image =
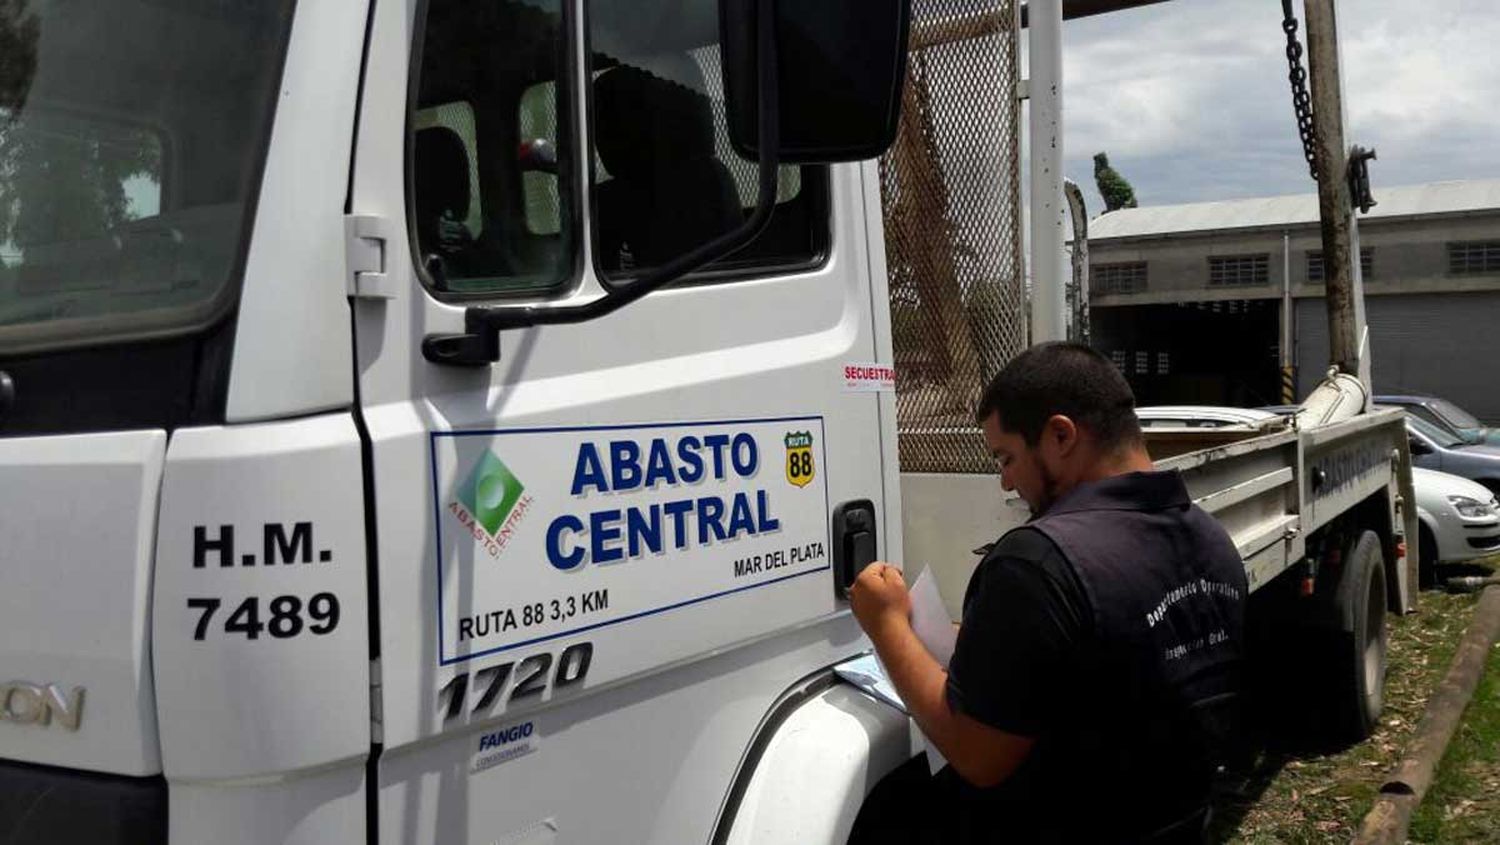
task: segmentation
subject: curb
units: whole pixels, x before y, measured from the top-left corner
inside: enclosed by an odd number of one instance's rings
[[[1460,642],[1448,671],[1429,700],[1401,761],[1380,789],[1380,796],[1364,819],[1360,830],[1353,840],[1354,845],[1395,845],[1405,842],[1412,813],[1420,803],[1431,784],[1435,770],[1459,723],[1484,669],[1490,648],[1500,634],[1500,589],[1491,587],[1484,590],[1474,615]]]

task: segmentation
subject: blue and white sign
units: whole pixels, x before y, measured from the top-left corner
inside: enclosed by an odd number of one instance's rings
[[[823,424],[821,416],[716,422],[442,432],[431,435],[439,600],[439,663],[449,664],[605,627],[623,625],[704,602],[722,601],[831,568]]]
[[[470,765],[470,773],[481,772],[536,752],[539,748],[541,738],[535,727],[534,720],[480,733]]]

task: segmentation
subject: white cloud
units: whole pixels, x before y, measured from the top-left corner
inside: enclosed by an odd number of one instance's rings
[[[1291,106],[1279,4],[1266,0],[1179,0],[1065,24],[1065,144],[1068,174],[1089,188],[1091,210],[1102,206],[1092,187],[1092,153],[1108,150],[1113,164],[1132,182],[1143,205],[1311,191]],[[1340,0],[1349,141],[1380,150],[1372,175],[1377,186],[1452,179],[1500,177],[1500,161],[1492,152],[1500,132],[1500,111],[1489,105],[1500,85],[1500,62],[1492,58],[1500,37],[1500,19],[1490,0]]]

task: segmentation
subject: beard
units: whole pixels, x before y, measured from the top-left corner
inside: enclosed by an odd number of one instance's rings
[[[1056,476],[1044,462],[1038,460],[1037,464],[1040,478],[1040,491],[1038,495],[1038,500],[1034,502],[1028,501],[1032,518],[1037,518],[1045,514],[1055,502],[1059,495],[1059,483]]]

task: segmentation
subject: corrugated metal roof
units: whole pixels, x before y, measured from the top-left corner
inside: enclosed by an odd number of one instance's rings
[[[1313,224],[1319,219],[1316,193],[1299,195],[1124,209],[1099,216],[1088,223],[1090,242],[1113,238],[1142,237],[1215,230]],[[1466,180],[1393,187],[1376,187],[1373,194],[1378,203],[1363,219],[1490,210],[1500,210],[1500,180]]]

